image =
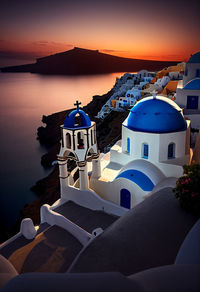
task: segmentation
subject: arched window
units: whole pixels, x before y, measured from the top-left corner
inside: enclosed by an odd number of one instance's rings
[[[127,153],[130,153],[130,138],[127,138],[127,145],[126,149]]]
[[[80,149],[84,149],[84,134],[82,132],[78,132],[77,137],[77,148]]]
[[[149,148],[148,144],[144,143],[143,142],[142,149],[142,156],[143,158],[148,159],[149,153]]]
[[[170,143],[168,146],[168,159],[176,158],[175,157],[175,143]]]
[[[67,148],[71,149],[71,136],[68,132],[66,135],[66,146]]]

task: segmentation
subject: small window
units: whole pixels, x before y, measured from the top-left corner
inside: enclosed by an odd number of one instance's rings
[[[84,149],[84,134],[82,132],[78,132],[77,137],[77,148],[80,149]]]
[[[188,72],[187,66],[186,65],[184,75],[187,76]]]
[[[127,138],[127,148],[126,146],[127,150],[126,148],[127,153],[130,153],[130,138]]]
[[[197,96],[187,96],[187,109],[198,109],[199,99],[199,97]]]
[[[66,135],[66,146],[67,148],[71,149],[71,136],[68,132]]]
[[[200,77],[200,69],[197,69],[196,72],[196,77]]]
[[[149,148],[148,144],[143,144],[143,152],[142,150],[143,156],[142,154],[143,158],[148,159],[149,149]]]
[[[168,146],[168,159],[176,158],[175,157],[175,144],[174,143],[170,143]]]

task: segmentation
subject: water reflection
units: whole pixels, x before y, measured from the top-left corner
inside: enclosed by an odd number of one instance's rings
[[[85,105],[91,100],[93,95],[106,93],[113,86],[115,79],[124,73],[109,74],[90,76],[78,76],[74,77],[62,76],[43,76],[35,74],[23,73],[0,73],[0,135],[1,139],[0,148],[0,179],[1,183],[0,194],[0,208],[1,220],[8,226],[16,220],[19,210],[21,210],[25,204],[37,198],[29,189],[39,179],[47,175],[49,170],[44,170],[40,164],[40,159],[45,150],[41,147],[36,139],[36,131],[41,122],[41,118],[43,114],[47,115],[59,111],[74,107],[75,100],[78,99]]]

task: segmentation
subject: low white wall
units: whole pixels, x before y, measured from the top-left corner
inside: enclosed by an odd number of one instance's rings
[[[14,241],[21,236],[23,235],[21,234],[23,233],[19,232],[17,234],[7,240],[1,244],[0,245],[0,250],[6,246]]]
[[[157,165],[165,175],[167,177],[175,177],[177,178],[183,175],[183,169],[182,165],[187,164],[188,164],[189,159],[189,155],[185,155],[185,156],[179,159],[177,159],[177,162],[175,162],[176,158],[174,159],[172,159],[171,163],[166,163],[165,161],[163,162],[157,163]],[[180,162],[181,160],[181,164]]]
[[[92,210],[100,210],[117,216],[121,216],[125,214],[127,211],[126,209],[112,203],[103,199],[94,192],[95,191],[89,190],[80,190],[73,187],[68,186],[69,187],[66,187],[64,193],[63,191],[62,197],[67,200],[70,200],[81,206],[88,208]]]
[[[56,212],[51,210],[49,205],[46,204],[42,206],[40,210],[41,214],[41,223],[42,223],[46,222],[52,226],[52,225],[56,225],[64,229],[74,236],[82,245],[86,245],[91,238],[91,234],[87,232],[83,229],[72,222],[66,218],[62,215],[57,213]]]

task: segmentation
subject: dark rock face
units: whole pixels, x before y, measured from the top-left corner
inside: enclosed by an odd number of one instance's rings
[[[19,66],[7,67],[1,68],[1,72],[27,72],[43,74],[53,74],[74,75],[97,74],[109,73],[118,72],[133,72],[138,71],[142,69],[151,70],[159,70],[170,65],[174,65],[178,62],[160,61],[156,61],[135,59],[125,58],[114,56],[102,53],[96,50],[89,50],[75,47],[74,49],[68,51],[37,59],[36,63]]]
[[[107,93],[101,96],[94,96],[92,101],[88,105],[83,108],[85,112],[89,114],[91,120],[95,120],[97,125],[97,131],[98,147],[102,152],[106,146],[114,144],[116,140],[120,139],[121,133],[121,125],[127,116],[129,112],[112,112],[103,120],[94,119],[95,117],[103,105],[109,98],[113,92],[112,90]],[[38,199],[24,207],[21,213],[20,219],[27,217],[31,217],[35,224],[39,224],[40,217],[39,212],[40,212],[40,208],[44,203],[51,204],[57,200],[60,196],[59,187],[59,183],[58,166],[56,166],[53,172],[47,177],[39,181],[31,188],[39,197]],[[64,124],[64,119],[66,114],[70,113],[72,109],[53,114],[49,116],[43,116],[42,120],[47,126],[38,128],[38,140],[45,145],[49,147],[48,152],[42,157],[41,161],[42,165],[46,167],[50,167],[53,161],[57,159],[56,155],[59,153],[60,145],[61,134],[60,125]],[[68,166],[72,169],[76,166],[71,161]]]

